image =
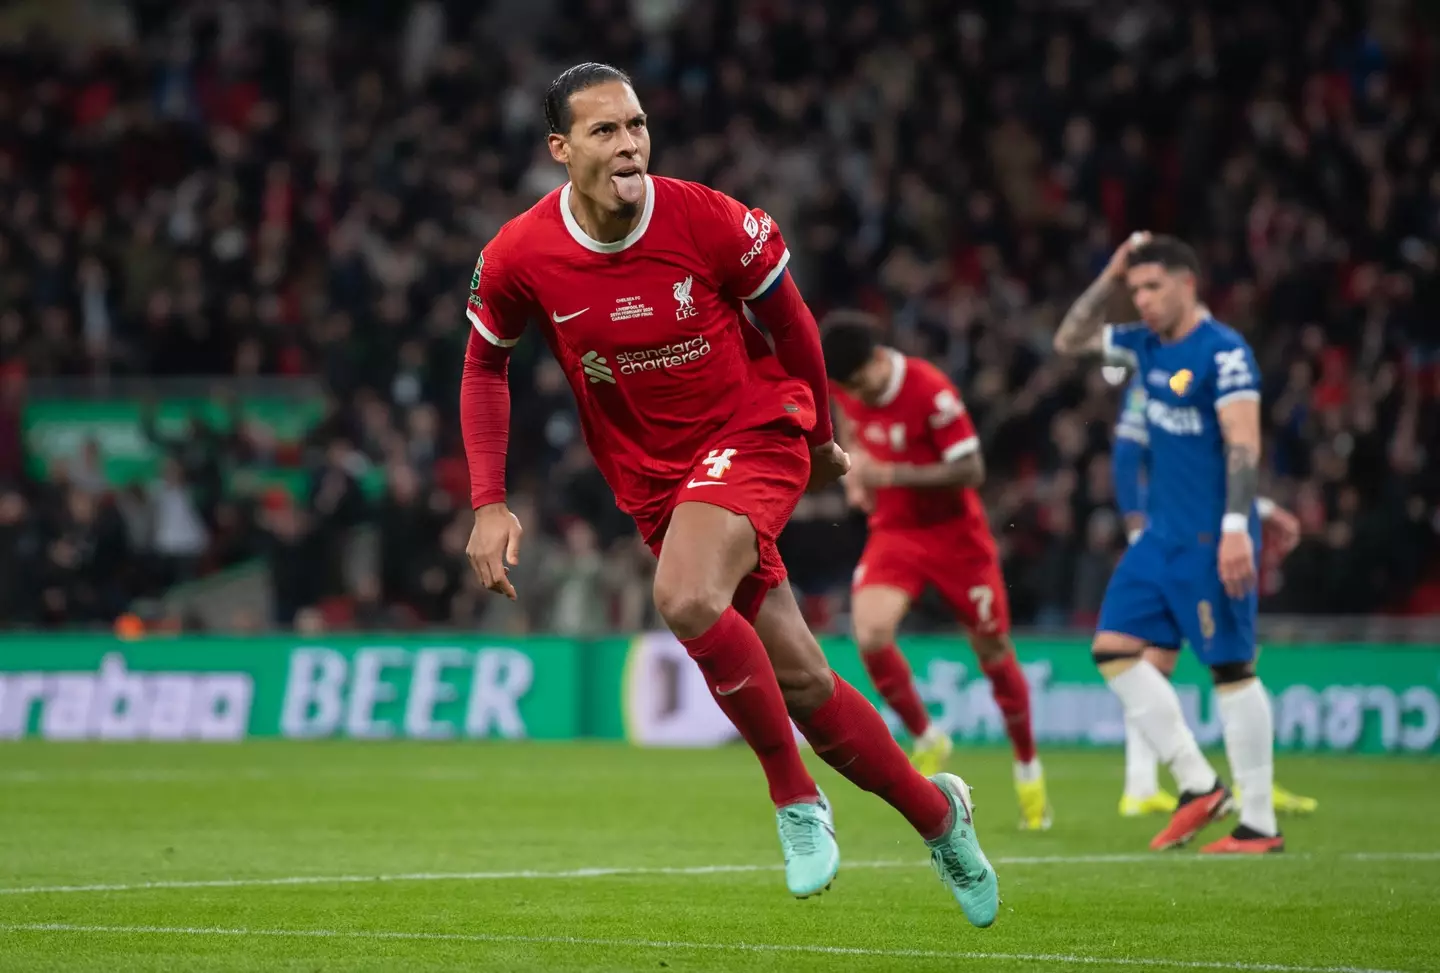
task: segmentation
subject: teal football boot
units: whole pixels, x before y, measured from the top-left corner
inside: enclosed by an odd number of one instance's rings
[[[949,798],[952,810],[952,826],[946,834],[926,842],[931,851],[932,865],[942,881],[951,891],[969,921],[977,927],[985,928],[994,923],[998,913],[999,902],[998,881],[994,870],[979,844],[973,824],[973,807],[968,786],[959,776],[940,772],[929,779]]]
[[[839,851],[835,836],[832,809],[821,792],[816,803],[797,803],[776,809],[777,827],[785,862],[785,876],[788,889],[795,897],[803,899],[827,890],[835,878],[839,865]]]

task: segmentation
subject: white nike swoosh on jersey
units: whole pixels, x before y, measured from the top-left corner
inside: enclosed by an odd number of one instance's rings
[[[557,324],[565,322],[579,316],[589,310],[589,306],[573,313],[562,316],[556,312],[552,312],[552,321]]]
[[[692,488],[696,487],[716,485],[725,485],[724,481],[716,480],[700,480],[702,481],[692,480],[688,482],[687,486]]]

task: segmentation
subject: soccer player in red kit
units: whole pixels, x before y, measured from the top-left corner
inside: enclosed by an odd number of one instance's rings
[[[995,543],[977,492],[985,472],[976,432],[954,385],[933,365],[880,344],[874,319],[856,312],[837,312],[828,319],[823,339],[824,356],[843,413],[842,438],[854,465],[844,480],[849,501],[869,514],[869,537],[853,580],[852,614],[855,639],[872,682],[915,739],[914,762],[923,774],[937,773],[952,750],[950,735],[932,723],[917,691],[910,667],[895,645],[896,630],[914,599],[934,585],[964,626],[1002,714],[1015,752],[1014,777],[1024,830],[1044,830],[1051,825],[1051,813],[1033,735],[1028,688],[1009,635],[1009,606]]]
[[[792,718],[821,757],[845,777],[893,805],[927,841],[936,870],[974,925],[989,926],[998,912],[998,883],[975,837],[968,786],[952,774],[924,777],[912,768],[869,701],[830,670],[789,589],[775,541],[807,486],[832,482],[849,464],[832,438],[824,364],[814,320],[785,269],[789,255],[775,220],[703,185],[648,175],[650,140],[644,114],[626,75],[607,65],[582,64],[560,74],[545,97],[549,152],[568,169],[569,182],[502,228],[477,261],[466,313],[472,326],[462,382],[461,413],[476,519],[467,552],[483,585],[514,598],[506,567],[518,558],[521,527],[505,503],[504,471],[509,415],[506,361],[528,320],[537,322],[576,395],[584,435],[598,467],[658,558],[653,594],[660,613],[704,674],[717,703],[758,757],[775,807],[789,890],[799,897],[820,893],[832,882],[840,861],[830,807],[800,758],[791,727]],[[746,306],[774,339],[774,349],[744,316]]]

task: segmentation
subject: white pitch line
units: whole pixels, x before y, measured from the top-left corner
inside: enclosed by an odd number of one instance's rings
[[[452,881],[560,880],[652,875],[663,876],[683,876],[780,871],[783,865],[767,864],[763,865],[720,865],[677,867],[597,867],[554,871],[530,870],[458,872],[425,872],[392,874],[295,876],[247,879],[169,880],[124,884],[98,884],[59,886],[35,886],[0,888],[0,895],[51,893],[112,892],[158,889],[229,888],[327,884]],[[845,867],[869,869],[915,867],[916,861],[896,861],[849,862]]]
[[[525,870],[293,876],[186,880],[159,880],[142,882],[0,887],[0,895],[93,893],[212,888],[249,888],[339,884],[457,881],[564,880],[640,876],[693,876],[774,872],[784,869],[781,864],[749,864],[688,866],[636,866],[594,867],[566,870]],[[1256,861],[1253,856],[1209,856],[1154,853],[1062,856],[997,856],[991,861],[998,866],[1034,866],[1104,864],[1162,864],[1199,865]],[[1440,861],[1440,852],[1378,852],[1337,855],[1336,860],[1365,861]],[[870,870],[929,867],[927,862],[912,860],[874,860],[841,863],[844,870]],[[1266,862],[1315,860],[1313,856],[1302,853],[1263,857]]]
[[[1162,967],[1254,973],[1405,973],[1401,971],[1348,966],[1307,966],[1265,963],[1181,960],[1152,957],[1104,957],[1069,954],[1016,953],[906,949],[882,949],[805,944],[719,943],[563,936],[528,936],[509,934],[413,932],[373,930],[269,929],[202,927],[85,925],[61,923],[8,924],[0,924],[0,932],[58,932],[121,935],[162,935],[337,939],[547,945],[590,946],[686,951],[798,954],[916,959],[973,960],[1000,962],[1129,967]]]

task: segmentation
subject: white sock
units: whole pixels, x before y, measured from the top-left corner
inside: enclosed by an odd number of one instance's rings
[[[1160,759],[1168,766],[1183,793],[1206,793],[1214,788],[1219,777],[1202,753],[1183,716],[1178,696],[1169,681],[1148,661],[1142,661],[1107,681],[1122,703],[1127,718],[1132,721]]]
[[[1139,798],[1149,797],[1159,792],[1158,767],[1159,759],[1132,717],[1127,713],[1125,720],[1125,776],[1124,795]]]
[[[1273,715],[1268,695],[1258,679],[1252,679],[1236,689],[1220,688],[1218,699],[1226,752],[1236,788],[1241,792],[1240,823],[1271,837],[1279,832],[1273,802]]]
[[[1028,783],[1038,780],[1043,776],[1043,771],[1038,755],[1027,762],[1015,761],[1014,766],[1014,778],[1017,782]]]

